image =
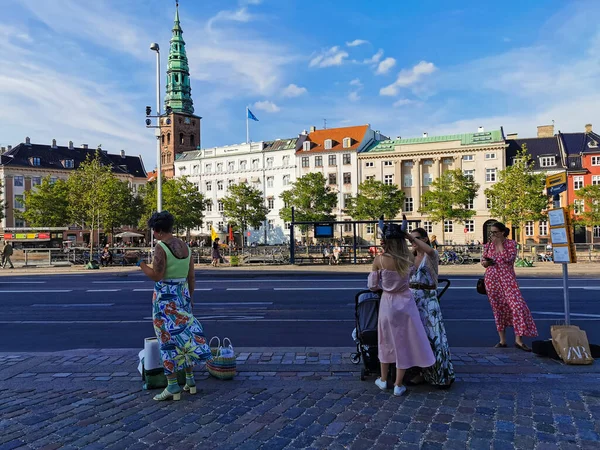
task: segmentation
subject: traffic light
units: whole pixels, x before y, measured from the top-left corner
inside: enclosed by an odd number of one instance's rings
[[[146,116],[150,116],[151,114],[151,106],[146,106]]]

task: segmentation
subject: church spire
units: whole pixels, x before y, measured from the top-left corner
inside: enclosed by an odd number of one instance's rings
[[[172,37],[170,41],[170,47],[168,61],[165,107],[170,107],[175,113],[194,114],[193,102],[191,96],[191,91],[189,69],[185,48],[185,43],[182,36],[183,31],[180,24],[179,11],[177,2],[174,24],[172,31]]]

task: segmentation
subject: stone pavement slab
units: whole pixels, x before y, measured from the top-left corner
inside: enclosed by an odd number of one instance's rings
[[[238,376],[233,381],[211,379],[201,366],[196,372],[198,395],[184,394],[180,402],[154,402],[151,397],[158,391],[143,391],[137,367],[137,350],[78,350],[56,353],[0,354],[0,384],[2,388],[0,407],[0,449],[25,448],[87,448],[91,449],[184,448],[253,449],[320,448],[410,448],[453,449],[457,448],[580,449],[600,449],[600,371],[597,365],[576,367],[563,365],[512,349],[452,349],[457,371],[457,381],[451,390],[440,390],[427,386],[412,387],[406,396],[398,398],[377,388],[372,377],[359,382],[360,366],[350,363],[351,348],[238,348]],[[314,362],[296,363],[314,357]],[[292,363],[281,364],[284,358]]]

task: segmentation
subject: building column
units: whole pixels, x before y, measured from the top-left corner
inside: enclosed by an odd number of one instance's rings
[[[433,177],[434,180],[439,178],[441,173],[441,168],[442,160],[440,157],[436,157],[434,158],[433,159],[433,167],[434,173],[433,172],[434,179]]]
[[[421,170],[421,159],[413,159],[413,165],[416,166],[416,179],[413,183],[415,188],[415,197],[413,197],[413,205],[414,213],[415,215],[420,208],[421,190],[422,177]]]
[[[454,163],[455,169],[458,169],[462,171],[462,155],[457,155],[459,156],[454,156]]]

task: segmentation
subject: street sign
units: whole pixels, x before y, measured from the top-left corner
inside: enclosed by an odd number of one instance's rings
[[[550,188],[554,186],[565,184],[566,186],[567,180],[567,174],[566,172],[562,172],[557,174],[549,175],[546,178],[546,188]]]
[[[557,195],[567,190],[567,186],[565,182],[564,184],[555,185],[547,188],[547,194],[550,195]]]

